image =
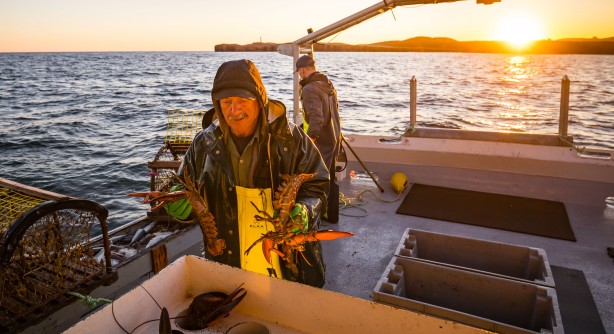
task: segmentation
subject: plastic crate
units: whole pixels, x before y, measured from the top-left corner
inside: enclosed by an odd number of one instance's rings
[[[403,257],[393,257],[374,290],[373,297],[374,301],[454,321],[498,333],[564,333],[556,293],[553,288],[451,267]]]
[[[407,228],[395,252],[395,256],[406,257],[443,264],[460,268],[547,286],[554,288],[555,284],[546,252],[542,249],[449,235]]]

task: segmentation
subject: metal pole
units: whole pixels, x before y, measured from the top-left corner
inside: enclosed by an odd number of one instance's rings
[[[300,46],[296,44],[292,44],[292,55],[293,59],[292,63],[293,83],[293,119],[294,123],[298,125],[302,124],[302,116],[300,113],[299,95],[300,97],[299,88],[299,78],[298,74],[295,69],[295,64],[300,56]]]
[[[382,192],[384,192],[384,190],[377,180],[375,178],[370,171],[363,162],[358,156],[349,143],[343,135],[341,135],[341,137],[343,141],[365,170],[380,190]]]
[[[569,99],[570,91],[570,81],[566,75],[562,78],[561,89],[560,111],[559,124],[559,136],[567,136],[568,132]]]
[[[410,125],[412,129],[415,128],[416,124],[417,102],[417,80],[415,76],[415,75],[411,77],[410,84]]]

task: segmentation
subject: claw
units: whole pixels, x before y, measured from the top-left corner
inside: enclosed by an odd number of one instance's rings
[[[281,258],[285,258],[285,254],[280,251],[276,248],[275,249],[275,244],[273,240],[271,239],[266,238],[262,240],[262,246],[263,254],[266,260],[269,264],[273,264],[271,262],[271,251],[277,253]]]
[[[248,255],[251,250],[257,243],[262,241],[264,240],[266,236],[263,236],[257,240],[253,243],[248,248],[244,253],[246,255]]]
[[[305,243],[306,242],[312,242],[320,240],[333,240],[341,238],[353,236],[355,234],[348,232],[344,232],[329,230],[320,231],[314,232],[297,234],[285,243],[291,246],[297,246]]]
[[[162,195],[151,199],[152,202],[160,202],[152,208],[153,211],[157,210],[162,207],[166,204],[174,202],[178,200],[189,198],[188,194],[184,191],[183,190],[181,191],[177,191],[165,194]]]
[[[271,263],[271,257],[270,252],[272,248],[273,250],[274,245],[273,241],[270,239],[263,239],[262,242],[262,248],[263,254],[266,260],[270,265]]]
[[[327,230],[322,230],[324,231],[319,231],[315,233],[315,238],[318,240],[332,240],[353,236],[354,234],[350,232],[339,231]]]
[[[188,196],[185,191],[177,191],[169,193],[164,193],[157,191],[153,191],[149,192],[141,192],[131,193],[127,196],[136,197],[144,197],[142,204],[154,203],[159,202],[152,207],[152,211],[156,211],[168,203],[176,201],[181,199],[188,198]]]
[[[153,191],[149,192],[139,192],[131,193],[127,194],[127,196],[134,197],[143,197],[143,201],[142,204],[146,204],[151,201],[151,199],[159,196],[163,194],[162,192],[156,191]]]
[[[206,246],[207,252],[213,256],[219,256],[226,247],[225,239],[218,239],[218,232],[214,217],[209,211],[206,194],[204,192],[204,181],[197,185],[195,185],[188,170],[187,164],[183,170],[183,179],[174,174],[176,180],[186,189],[167,193],[159,191],[141,192],[130,193],[128,196],[135,197],[143,197],[143,204],[151,204],[151,211],[158,211],[166,204],[183,199],[187,199],[192,207],[192,215],[197,218],[197,221],[201,229]]]

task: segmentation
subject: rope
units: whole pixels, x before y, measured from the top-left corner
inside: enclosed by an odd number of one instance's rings
[[[361,217],[365,217],[368,215],[368,211],[360,207],[361,206],[367,203],[364,199],[360,198],[361,194],[354,198],[350,198],[345,196],[344,194],[340,192],[340,210],[339,214],[344,216],[357,218]],[[346,209],[357,209],[363,213],[359,214],[352,214],[344,213],[341,211]]]
[[[559,135],[559,139],[563,142],[569,145],[580,154],[584,154],[586,147],[583,147],[581,148],[577,145],[573,143],[568,141],[561,135]]]
[[[93,298],[93,297],[89,295],[85,296],[77,292],[68,291],[67,293],[78,298],[81,302],[87,305],[91,308],[95,308],[98,304],[103,303],[110,303],[113,301],[105,298]]]
[[[391,199],[386,199],[382,197],[378,194],[369,189],[363,191],[357,196],[353,198],[346,197],[343,193],[340,193],[340,212],[339,214],[347,217],[351,217],[356,218],[365,217],[368,215],[368,211],[360,206],[362,206],[368,203],[368,202],[364,197],[365,194],[369,193],[373,195],[376,199],[382,202],[389,203],[393,203],[397,201],[404,195],[405,191],[398,194],[395,198]],[[347,209],[357,209],[363,213],[360,214],[350,214],[341,212],[341,211]]]
[[[408,133],[413,133],[416,129],[414,125],[410,123],[409,123],[405,130],[402,133],[400,137],[401,137],[401,139]]]
[[[416,129],[410,122],[407,127],[401,133],[398,137],[399,138],[394,138],[388,139],[382,138],[381,137],[380,142],[393,142],[402,141],[406,134],[410,133],[410,134],[414,132]]]

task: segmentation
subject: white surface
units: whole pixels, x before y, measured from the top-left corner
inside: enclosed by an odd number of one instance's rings
[[[197,331],[184,331],[184,333],[224,333],[231,327],[241,322],[249,321],[261,323],[268,327],[271,333],[468,333],[483,333],[483,331],[463,325],[349,296],[336,293],[237,269],[193,256],[187,256],[181,258],[154,277],[117,300],[69,329],[66,333],[124,333],[113,318],[113,312],[117,321],[130,333],[140,324],[149,320],[159,319],[160,309],[145,290],[145,288],[162,307],[166,307],[172,317],[186,309],[194,296],[207,291],[222,291],[228,293],[242,283],[247,292],[246,298],[232,311],[230,316],[221,320],[208,329]],[[158,321],[153,321],[136,329],[135,333],[151,333],[158,331]]]

